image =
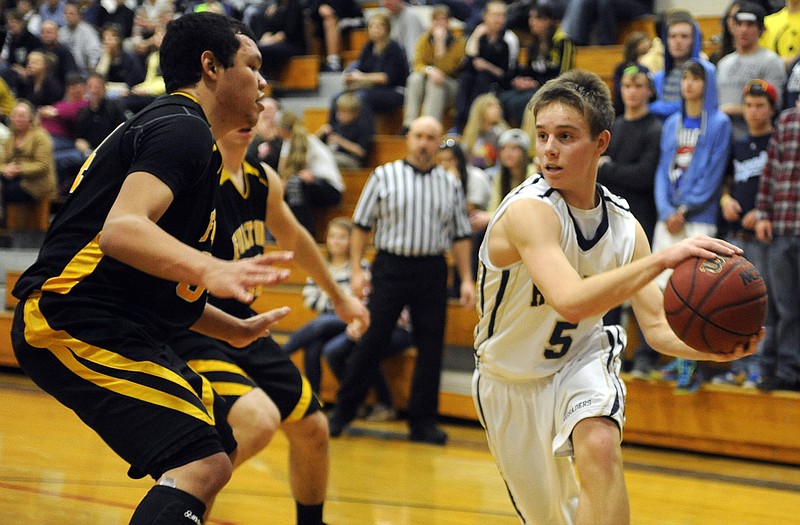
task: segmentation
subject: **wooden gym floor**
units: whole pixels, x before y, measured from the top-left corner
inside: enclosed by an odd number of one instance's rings
[[[472,525],[485,524],[510,525],[518,523],[484,440],[482,430],[474,424],[446,424],[452,441],[444,448],[403,441],[404,423],[356,424],[357,433],[331,441],[331,477],[325,519],[333,525]],[[151,485],[147,480],[134,481],[126,477],[127,466],[69,411],[47,396],[21,374],[2,371],[0,377],[0,524],[49,525],[57,524],[106,525],[126,524],[135,506]],[[800,523],[800,467],[788,466],[625,446],[624,457],[634,525],[751,525]],[[268,448],[239,469],[218,498],[209,523],[217,525],[260,524],[293,524],[294,508],[287,486],[286,441],[280,433]]]

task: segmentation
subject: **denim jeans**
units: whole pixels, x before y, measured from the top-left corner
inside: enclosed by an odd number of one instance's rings
[[[775,236],[768,250],[768,278],[772,282],[770,300],[774,304],[777,315],[774,352],[765,351],[762,360],[765,373],[773,373],[777,378],[792,382],[800,381],[800,236]]]

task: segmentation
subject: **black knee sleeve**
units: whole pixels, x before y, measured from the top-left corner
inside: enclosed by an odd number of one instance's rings
[[[130,520],[130,525],[201,525],[206,506],[203,502],[190,494],[181,490],[163,485],[157,485],[152,487],[140,503]]]

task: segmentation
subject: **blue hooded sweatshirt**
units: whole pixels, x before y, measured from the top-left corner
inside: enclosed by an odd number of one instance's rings
[[[663,121],[672,114],[681,110],[681,100],[663,101],[665,79],[675,66],[674,61],[668,50],[667,44],[668,40],[668,28],[665,24],[661,38],[664,45],[664,69],[654,74],[654,83],[656,94],[656,100],[650,104],[649,108],[651,113],[657,116]],[[691,60],[701,61],[700,54],[702,47],[702,35],[699,25],[693,21],[693,41],[690,56]]]
[[[706,77],[700,128],[700,133],[689,166],[676,182],[670,182],[670,174],[678,147],[678,134],[683,126],[685,111],[681,105],[680,112],[671,115],[665,122],[662,130],[660,159],[656,172],[654,191],[659,220],[664,221],[682,205],[687,207],[686,218],[687,222],[699,222],[716,225],[722,183],[729,156],[731,136],[731,123],[729,117],[718,109],[718,104],[714,66],[705,60],[695,60],[705,68]]]

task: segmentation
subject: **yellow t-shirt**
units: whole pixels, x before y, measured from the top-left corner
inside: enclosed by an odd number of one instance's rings
[[[784,8],[776,13],[770,15],[765,18],[765,30],[760,39],[761,46],[765,48],[773,51],[783,58],[796,56],[800,50],[800,12],[790,13]]]

